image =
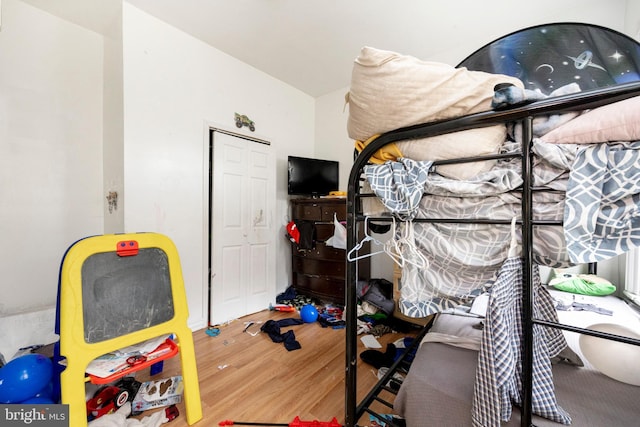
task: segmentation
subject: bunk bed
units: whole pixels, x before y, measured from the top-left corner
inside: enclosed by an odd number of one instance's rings
[[[485,46],[454,67],[422,61],[392,52],[365,47],[355,62],[349,100],[349,136],[356,141],[357,154],[349,177],[347,203],[347,252],[357,259],[358,233],[377,244],[368,234],[367,223],[391,223],[393,236],[381,249],[402,265],[401,293],[398,303],[403,315],[420,318],[434,315],[404,354],[416,357],[398,359],[362,401],[357,403],[357,265],[347,261],[346,312],[346,369],[345,426],[355,426],[366,412],[388,425],[403,425],[397,418],[388,418],[370,408],[378,401],[410,426],[505,425],[599,425],[598,420],[614,420],[613,425],[632,425],[637,418],[638,383],[631,386],[585,356],[583,351],[592,339],[640,350],[638,318],[625,303],[613,296],[586,305],[613,304],[621,319],[608,318],[600,323],[617,322],[633,330],[602,328],[594,321],[576,320],[558,304],[567,293],[558,294],[541,283],[539,266],[560,268],[588,263],[593,274],[597,262],[617,256],[640,245],[638,225],[640,160],[634,155],[640,151],[640,45],[632,39],[610,29],[587,24],[557,23],[516,31]],[[449,314],[472,305],[478,296],[489,294],[489,304],[481,319]],[[499,344],[509,348],[508,377],[503,377],[493,352]],[[472,339],[475,348],[462,348],[441,341],[452,336]],[[498,343],[506,317],[508,332],[519,331],[509,343]],[[388,387],[398,371],[406,378],[399,387]],[[586,400],[606,398],[607,410]],[[398,394],[389,402],[384,393]]]

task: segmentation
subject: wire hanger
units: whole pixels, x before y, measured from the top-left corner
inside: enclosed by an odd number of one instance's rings
[[[412,264],[419,268],[426,268],[428,265],[428,261],[424,254],[418,247],[415,240],[414,229],[414,224],[411,220],[404,223],[404,232],[399,241],[403,248],[404,259],[405,263]]]
[[[407,264],[411,264],[419,268],[426,268],[428,265],[428,260],[417,246],[415,242],[413,221],[403,222],[404,226],[400,236],[397,237],[395,217],[394,216],[392,230],[393,236],[385,245],[385,251],[399,267],[403,267]]]
[[[402,250],[398,241],[396,238],[396,221],[394,216],[391,229],[392,237],[386,243],[385,241],[384,250],[391,259],[400,267],[404,267],[404,258],[402,255]]]
[[[374,252],[370,252],[362,255],[357,255],[357,252],[363,247],[366,242],[371,242],[379,246],[384,247],[384,244],[373,237],[369,235],[369,229],[368,225],[369,217],[367,216],[364,221],[364,238],[358,243],[348,252],[347,256],[347,260],[351,262],[369,257],[385,252],[385,249],[378,251]]]

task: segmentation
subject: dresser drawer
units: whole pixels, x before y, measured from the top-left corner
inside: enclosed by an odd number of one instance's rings
[[[332,222],[334,218],[334,212],[337,216],[338,220],[342,221],[346,220],[346,203],[342,201],[340,202],[328,201],[317,201],[319,202],[303,203],[294,203],[292,206],[292,218],[295,220],[306,220],[324,222]]]
[[[345,262],[346,260],[346,251],[342,249],[335,248],[331,246],[328,246],[321,242],[317,242],[314,249],[306,251],[298,251],[295,242],[292,246],[292,254],[297,257],[301,257],[319,259],[333,260]]]
[[[303,204],[294,204],[292,207],[292,219],[296,220],[322,221],[322,209],[320,205],[316,204],[308,203]]]
[[[328,299],[335,302],[343,304],[345,297],[345,278],[337,279],[325,276],[312,276],[293,272],[293,287],[301,293],[311,295],[324,300]]]
[[[329,223],[315,223],[316,236],[316,240],[320,242],[324,242],[333,236],[335,232],[335,228],[333,222]]]
[[[340,261],[316,259],[312,258],[294,256],[292,260],[292,268],[294,272],[310,275],[327,276],[344,279],[346,272],[345,260]]]
[[[347,211],[345,202],[338,204],[334,204],[322,206],[321,213],[321,221],[332,222],[334,219],[334,213],[335,213],[339,221],[346,221],[346,215]]]

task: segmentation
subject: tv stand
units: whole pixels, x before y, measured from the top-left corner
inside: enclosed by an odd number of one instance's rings
[[[303,221],[312,221],[315,234],[314,248],[301,251],[296,243],[291,243],[292,259],[292,286],[297,293],[314,297],[322,301],[344,304],[345,300],[346,260],[346,250],[327,246],[324,242],[334,235],[334,212],[340,222],[346,220],[346,199],[337,197],[315,198],[291,198],[291,219],[296,222]],[[370,258],[366,257],[358,261],[358,280],[366,280],[370,279]],[[368,252],[368,246],[360,250],[360,254]]]

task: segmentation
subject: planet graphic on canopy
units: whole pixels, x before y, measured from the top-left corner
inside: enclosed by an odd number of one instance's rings
[[[576,57],[565,55],[574,61],[575,68],[581,70],[587,67],[592,67],[606,71],[603,67],[592,62],[593,54],[590,50],[586,50]]]

